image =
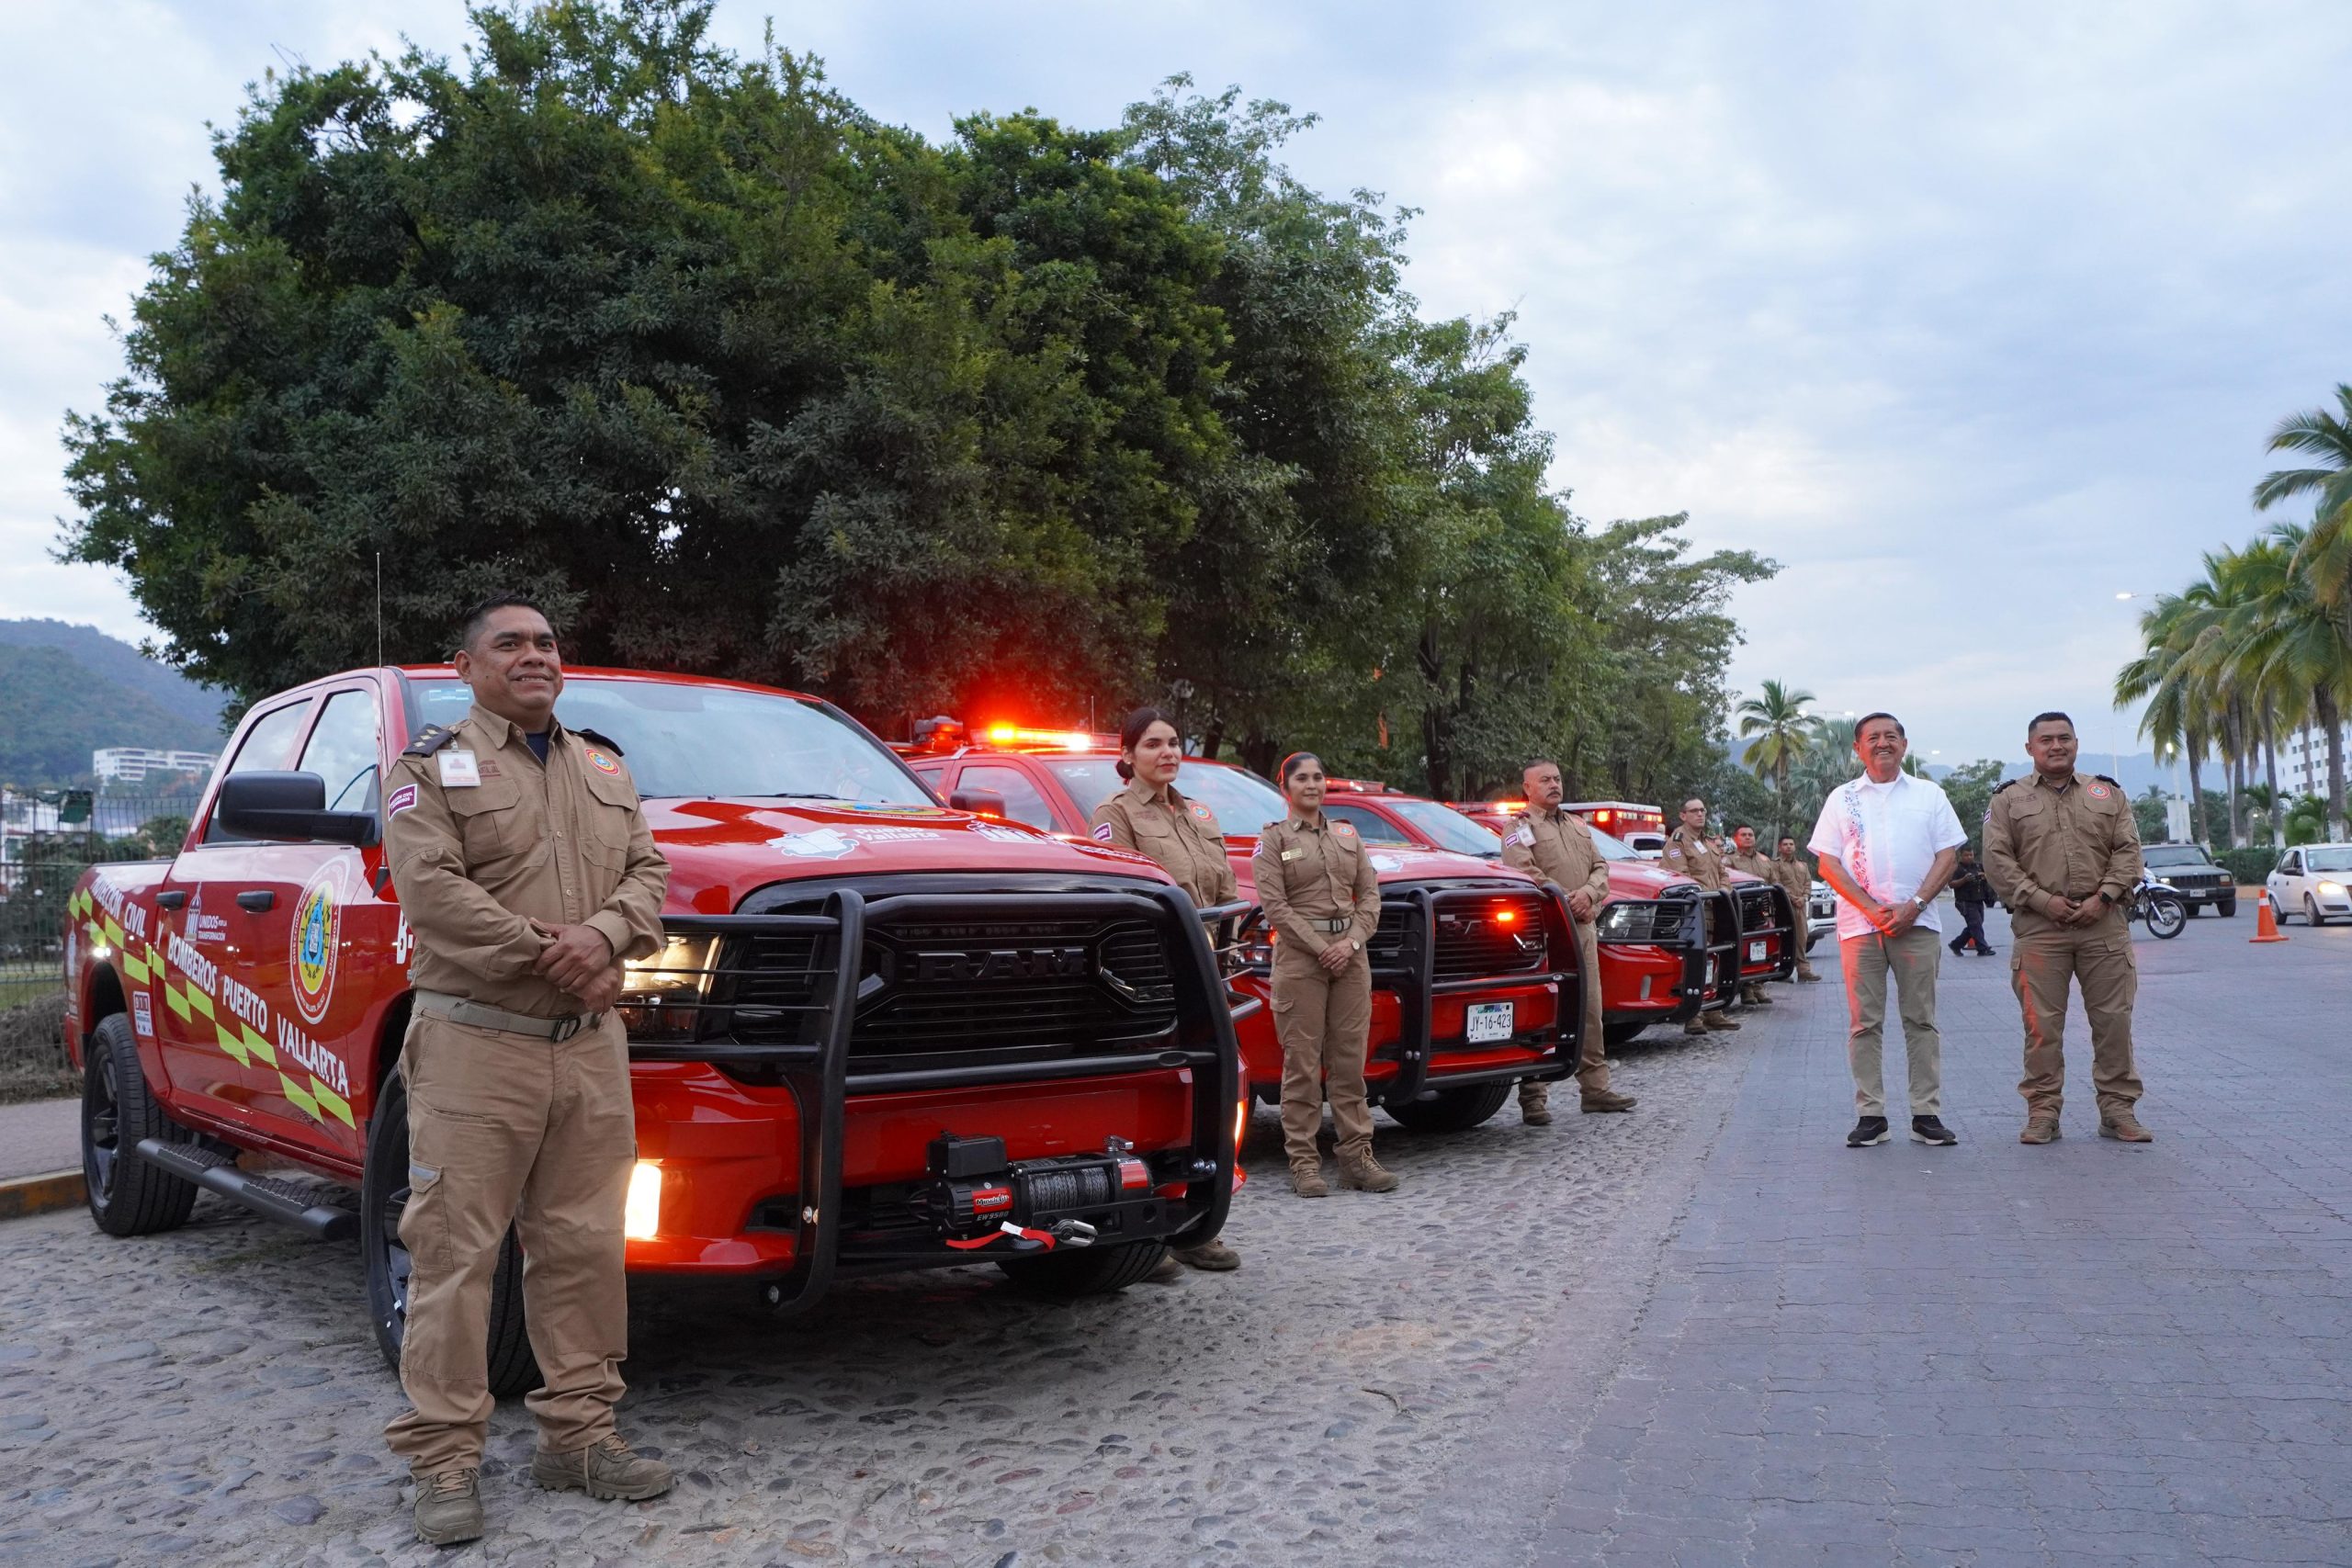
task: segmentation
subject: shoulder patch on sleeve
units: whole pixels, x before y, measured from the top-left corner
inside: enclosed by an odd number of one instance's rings
[[[626,750],[609,738],[592,728],[580,728],[573,730],[574,734],[610,751],[616,757],[626,757]]]
[[[1111,824],[1106,820],[1094,826],[1091,835],[1095,840],[1104,842],[1114,842],[1114,831]]]
[[[454,729],[435,725],[428,726],[403,750],[402,756],[422,758],[432,755],[450,744],[456,739]]]
[[[2122,787],[2119,781],[2108,775],[2095,774],[2094,777],[2098,780],[2108,784],[2120,791]]]
[[[2022,782],[2020,779],[2010,779],[1997,785],[1992,793],[1996,795]]]

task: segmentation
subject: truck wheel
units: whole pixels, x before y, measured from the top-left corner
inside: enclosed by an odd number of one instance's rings
[[[1402,1125],[1418,1133],[1442,1133],[1465,1131],[1484,1122],[1499,1111],[1513,1088],[1510,1082],[1500,1082],[1436,1092],[1434,1098],[1383,1106],[1389,1116]]]
[[[2189,901],[2184,901],[2185,915],[2188,919],[2197,919],[2203,913],[2203,906],[2199,903]]]
[[[2218,913],[2222,918],[2233,918],[2237,909],[2237,899],[2233,897],[2226,897],[2217,901]]]
[[[362,1190],[362,1241],[369,1315],[382,1356],[397,1371],[406,1323],[412,1258],[399,1235],[399,1221],[409,1196],[409,1138],[404,1083],[396,1069],[380,1089],[370,1128]],[[543,1380],[527,1339],[522,1288],[523,1262],[518,1239],[510,1225],[492,1282],[487,1353],[488,1385],[493,1397],[513,1398],[537,1388]]]
[[[997,1266],[1013,1286],[1025,1293],[1046,1298],[1067,1300],[1116,1292],[1142,1280],[1158,1266],[1168,1250],[1164,1242],[1154,1240],[1057,1250],[1042,1256],[1000,1260]]]
[[[1617,1023],[1603,1023],[1604,1048],[1612,1050],[1631,1043],[1642,1034],[1648,1025],[1645,1021],[1635,1021]]]
[[[86,1050],[81,1118],[82,1157],[88,1206],[96,1224],[105,1233],[119,1237],[153,1234],[177,1227],[188,1219],[198,1192],[197,1185],[145,1161],[134,1151],[141,1138],[171,1136],[175,1129],[146,1085],[129,1017],[117,1013],[100,1021]]]

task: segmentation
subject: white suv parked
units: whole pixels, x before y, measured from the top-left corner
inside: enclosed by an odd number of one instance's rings
[[[2302,914],[2310,924],[2318,926],[2337,916],[2352,918],[2352,844],[2307,845],[2287,850],[2267,881],[2266,891],[2276,919],[2282,921],[2290,914]]]

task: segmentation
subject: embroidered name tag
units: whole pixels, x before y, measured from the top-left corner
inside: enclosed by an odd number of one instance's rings
[[[1305,852],[1300,850],[1293,849],[1280,852],[1280,859],[1286,863],[1302,858]]]

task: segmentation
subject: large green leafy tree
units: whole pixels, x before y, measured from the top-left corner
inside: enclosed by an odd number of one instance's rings
[[[476,14],[481,45],[461,67],[422,52],[269,81],[217,145],[224,196],[193,206],[187,231],[137,302],[106,414],[71,421],[72,557],[119,565],[190,672],[247,693],[376,656],[372,588],[381,556],[387,657],[439,654],[455,608],[492,589],[535,591],[560,613],[575,657],[742,673],[820,686],[881,714],[938,705],[1000,680],[1046,701],[1123,681],[1147,659],[1159,612],[1151,563],[1183,540],[1235,457],[1214,407],[1225,340],[1216,308],[1198,297],[1216,251],[1158,181],[1114,166],[1112,143],[1032,118],[969,120],[945,152],[872,123],[788,53],[746,62],[705,45],[705,4],[567,5]]]

